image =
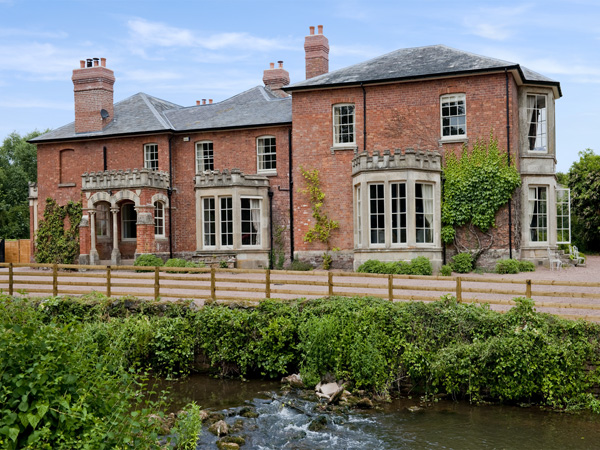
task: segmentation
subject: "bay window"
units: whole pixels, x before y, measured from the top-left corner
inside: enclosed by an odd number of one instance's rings
[[[547,199],[547,187],[543,186],[529,186],[528,205],[530,240],[533,242],[548,242],[548,222]]]
[[[547,125],[547,99],[546,95],[527,95],[527,107],[528,129],[528,149],[531,151],[540,151],[547,152],[548,134]]]

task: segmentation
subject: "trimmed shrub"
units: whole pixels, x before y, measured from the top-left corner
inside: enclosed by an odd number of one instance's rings
[[[519,261],[519,271],[522,272],[534,272],[535,270],[535,266],[533,262],[522,260],[524,261]]]
[[[467,252],[463,253],[456,254],[452,259],[451,265],[454,272],[461,273],[470,273],[473,269],[473,260],[471,254]]]
[[[514,274],[519,273],[519,261],[514,259],[502,259],[497,262],[495,268],[495,272],[501,274]]]
[[[411,260],[410,264],[411,268],[411,274],[416,275],[432,275],[433,271],[431,261],[427,257],[423,256],[419,256]]]
[[[442,266],[440,271],[440,275],[445,276],[451,276],[452,274],[452,266],[448,264]]]
[[[298,260],[295,260],[291,262],[291,263],[287,268],[287,270],[298,271],[309,271],[313,270],[313,266],[310,263]]]
[[[404,261],[392,262],[385,262],[377,260],[369,260],[359,266],[356,272],[363,273],[392,274],[411,275],[432,275],[433,269],[430,260],[423,256],[419,256],[408,262]]]
[[[163,260],[155,255],[151,254],[143,254],[138,257],[134,262],[133,266],[154,267],[160,267],[164,266]]]

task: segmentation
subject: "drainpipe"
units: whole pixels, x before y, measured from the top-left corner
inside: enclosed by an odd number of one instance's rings
[[[510,131],[509,108],[509,81],[507,68],[505,68],[506,99],[506,121],[507,143],[507,161],[509,167],[510,165]],[[509,258],[512,259],[512,205],[511,198],[509,198],[508,205],[508,214],[509,236]]]
[[[169,251],[170,259],[174,258],[173,257],[173,250],[172,227],[172,205],[173,183],[172,156],[172,143],[173,135],[171,135],[168,142],[169,154],[169,188],[167,189],[167,193],[169,201],[169,219],[168,223],[169,229]]]
[[[366,91],[363,85],[363,81],[362,83],[361,81],[360,86],[363,92],[363,151],[366,151],[367,146],[367,133],[366,129],[367,121],[366,97]]]
[[[107,149],[105,145],[103,148],[103,170],[106,171],[107,171]]]
[[[442,241],[443,247],[442,249],[443,253],[443,265],[447,265],[447,254],[446,243]],[[444,198],[444,191],[445,177],[442,171],[441,182],[441,192],[442,202]]]
[[[288,131],[288,145],[289,187],[290,217],[290,261],[293,262],[294,260],[294,214],[293,195],[294,191],[293,172],[293,165],[292,142],[292,130],[291,127]]]
[[[274,193],[269,186],[268,194],[269,200],[269,217],[270,239],[270,247],[269,264],[269,268],[273,270],[273,211],[272,206]]]

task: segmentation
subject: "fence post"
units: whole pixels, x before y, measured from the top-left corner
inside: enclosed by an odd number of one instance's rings
[[[58,294],[58,280],[57,267],[57,263],[53,264],[53,296],[55,296],[55,298]]]
[[[328,294],[330,297],[333,296],[333,274],[332,272],[328,272]]]
[[[13,262],[9,263],[9,295],[12,296],[14,292],[13,273]]]
[[[106,278],[107,282],[106,293],[107,297],[111,298],[111,267],[109,264],[107,267],[107,273]]]
[[[458,303],[461,303],[462,301],[462,287],[461,285],[462,281],[461,277],[456,277],[456,298]]]
[[[393,276],[394,275],[390,274],[388,276],[388,291],[389,301],[393,302]]]
[[[532,293],[531,294],[532,287],[532,283],[530,279],[526,280],[526,298],[527,298],[531,299]]]
[[[159,267],[155,265],[154,289],[154,299],[157,301],[160,295],[160,282]]]
[[[265,291],[265,298],[270,298],[271,293],[270,280],[270,269],[266,269]]]
[[[214,302],[216,299],[216,288],[215,271],[216,273],[215,267],[211,267],[211,298]]]

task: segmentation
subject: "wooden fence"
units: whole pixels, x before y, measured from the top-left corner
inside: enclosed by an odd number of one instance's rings
[[[514,305],[512,298],[522,296],[535,299],[537,310],[552,312],[565,317],[600,321],[600,282],[561,282],[550,280],[529,280],[475,276],[458,276],[454,277],[368,274],[332,271],[315,271],[305,272],[277,270],[111,266],[97,266],[2,263],[0,267],[0,289],[11,295],[59,295],[70,294],[81,295],[94,291],[113,297],[127,295],[151,299],[191,299],[221,301],[258,301],[264,298],[316,298],[326,296],[367,296],[383,298],[393,301],[435,301],[445,294],[452,294],[462,303],[485,303],[504,311]]]
[[[30,246],[31,244],[29,239],[24,239],[20,240],[10,241],[5,241],[5,263],[25,263],[29,262],[31,257],[30,252]]]

